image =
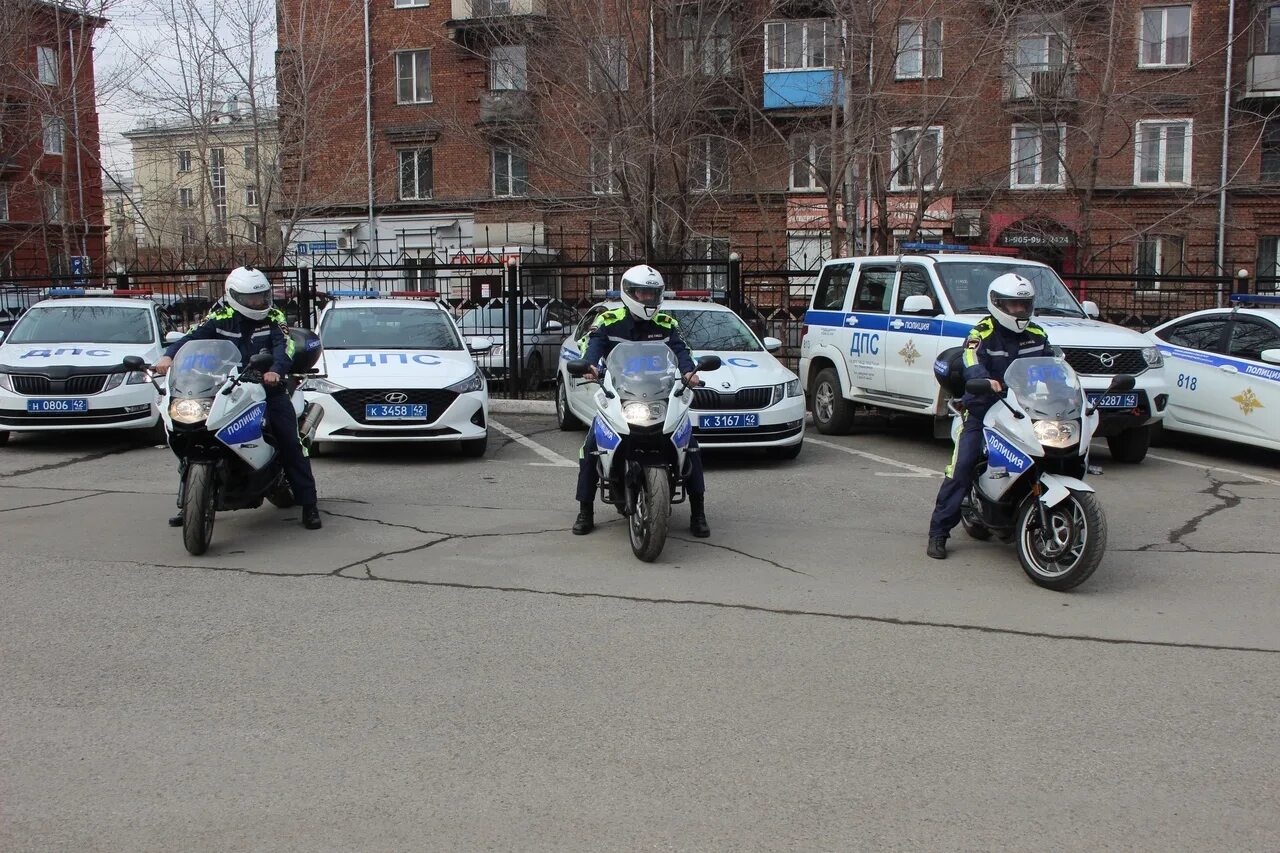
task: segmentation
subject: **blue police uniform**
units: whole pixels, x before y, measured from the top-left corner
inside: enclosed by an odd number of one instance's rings
[[[971,489],[976,467],[984,451],[982,428],[985,414],[996,401],[994,394],[973,395],[966,393],[961,401],[964,408],[961,432],[956,442],[951,462],[945,471],[945,478],[938,494],[930,525],[929,538],[945,538],[961,520],[961,503]],[[1052,354],[1046,332],[1037,324],[1030,322],[1022,333],[1012,332],[989,316],[981,320],[968,335],[963,346],[962,360],[965,382],[978,378],[994,379],[1002,383],[1008,366],[1018,358],[1047,356]]]
[[[248,318],[220,301],[201,324],[190,330],[185,337],[166,348],[164,355],[172,359],[184,343],[193,340],[229,339],[239,348],[244,366],[254,354],[268,350],[275,357],[270,371],[285,376],[293,363],[294,344],[288,332],[284,313],[273,308],[262,321]],[[266,387],[266,418],[287,479],[297,503],[304,507],[315,505],[317,500],[315,481],[298,433],[298,423],[291,399],[283,384]]]
[[[679,333],[677,320],[670,315],[658,312],[652,320],[636,320],[625,307],[603,312],[594,322],[591,331],[584,342],[580,341],[584,359],[591,365],[598,365],[619,343],[635,341],[662,341],[672,350],[682,374],[694,372],[695,365],[691,352]],[[597,469],[594,454],[597,448],[593,430],[589,429],[580,454],[576,499],[581,503],[594,501],[597,483]],[[700,453],[692,452],[687,457],[690,461],[690,471],[685,480],[686,492],[692,496],[702,496],[706,490]],[[689,451],[697,451],[697,440],[691,440]]]

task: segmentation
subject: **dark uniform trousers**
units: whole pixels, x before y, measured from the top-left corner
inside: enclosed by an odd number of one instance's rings
[[[580,502],[592,502],[595,498],[597,483],[597,458],[595,454],[597,446],[593,429],[589,427],[586,439],[580,452],[579,469],[576,492],[576,499]],[[684,480],[686,492],[690,495],[703,495],[705,491],[705,482],[701,457],[696,440],[691,439],[688,453],[686,457],[689,471]]]
[[[987,407],[976,410],[967,410],[963,416],[961,431],[956,442],[951,463],[945,472],[945,479],[939,490],[930,524],[929,536],[946,538],[954,527],[961,521],[961,503],[971,489],[975,476],[975,470],[984,453],[983,422]]]
[[[310,464],[303,449],[298,431],[298,420],[289,395],[283,386],[267,387],[265,417],[270,429],[275,447],[296,502],[304,507],[317,503],[317,490]]]

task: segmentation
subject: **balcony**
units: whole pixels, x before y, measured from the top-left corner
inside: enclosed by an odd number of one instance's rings
[[[1280,54],[1259,54],[1250,57],[1247,68],[1244,98],[1258,98],[1263,99],[1280,98]]]
[[[1007,107],[1020,112],[1040,112],[1055,113],[1068,110],[1074,106],[1078,98],[1076,75],[1073,68],[1067,64],[1055,65],[1017,65],[1008,67],[1004,76],[1002,91],[1002,99]]]
[[[763,108],[769,110],[783,110],[828,107],[838,102],[841,96],[840,88],[841,84],[834,69],[795,69],[766,71],[763,76],[764,87]]]
[[[527,23],[534,19],[546,16],[546,0],[451,0],[451,19],[445,24],[449,37],[456,41],[490,32],[505,32],[522,23]]]
[[[531,99],[528,92],[524,91],[508,90],[504,91],[483,91],[480,98],[479,121],[481,125],[491,126],[525,124],[533,121],[534,115]]]

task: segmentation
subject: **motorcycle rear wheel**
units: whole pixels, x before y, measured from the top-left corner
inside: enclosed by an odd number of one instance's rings
[[[1067,591],[1081,584],[1091,576],[1099,565],[1106,548],[1107,528],[1105,516],[1093,493],[1072,491],[1068,497],[1047,512],[1050,528],[1047,535],[1041,528],[1037,502],[1034,498],[1026,501],[1019,511],[1016,533],[1018,556],[1024,571],[1033,582],[1045,588],[1057,591]]]
[[[628,520],[629,536],[634,555],[642,561],[652,562],[659,556],[664,547],[668,531],[671,507],[670,480],[666,468],[656,467],[645,468],[642,491],[637,497],[635,510]]]
[[[187,468],[184,490],[183,517],[183,535],[184,545],[190,554],[197,556],[204,554],[211,541],[216,510],[215,487],[215,474],[213,466],[206,464],[192,464]]]

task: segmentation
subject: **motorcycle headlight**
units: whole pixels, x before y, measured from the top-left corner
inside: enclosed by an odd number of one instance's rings
[[[180,398],[170,401],[169,414],[173,421],[185,424],[195,424],[206,420],[212,404],[211,400],[187,398]]]
[[[1163,356],[1159,349],[1155,347],[1146,347],[1142,349],[1142,355],[1147,365],[1152,368],[1159,368],[1163,366],[1164,362]]]
[[[628,424],[645,425],[665,419],[667,407],[666,402],[656,402],[648,403],[637,401],[627,402],[623,407],[623,415]]]
[[[10,393],[14,393],[14,391],[10,375],[6,373],[0,373],[0,388]]]
[[[484,388],[484,379],[482,374],[478,369],[465,379],[461,381],[448,386],[447,389],[456,393],[464,393],[480,391]]]
[[[1041,420],[1033,423],[1033,432],[1040,443],[1046,446],[1058,448],[1070,447],[1079,441],[1080,433],[1079,423],[1075,421]]]
[[[302,390],[316,393],[327,394],[333,394],[344,390],[343,386],[338,385],[325,379],[317,377],[313,377],[304,381],[302,385]]]

